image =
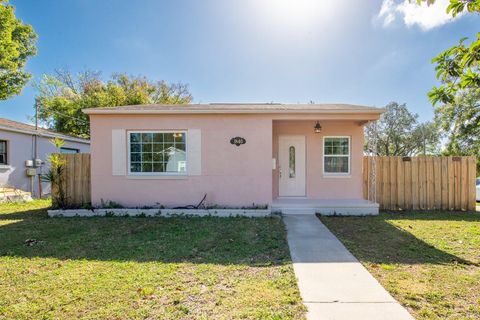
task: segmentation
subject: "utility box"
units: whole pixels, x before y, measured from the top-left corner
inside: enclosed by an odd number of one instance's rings
[[[35,164],[35,167],[39,167],[43,165],[43,161],[40,159],[36,159],[34,160]]]
[[[36,176],[37,172],[35,168],[27,168],[26,171],[26,175],[30,177],[32,176]]]
[[[28,167],[33,167],[34,165],[34,164],[33,160],[25,160],[25,166]]]

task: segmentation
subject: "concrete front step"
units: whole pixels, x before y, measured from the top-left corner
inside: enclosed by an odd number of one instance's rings
[[[26,192],[18,189],[8,188],[0,188],[0,203],[11,202],[13,202],[32,201],[31,193],[30,192]]]
[[[357,216],[370,215],[377,215],[379,212],[379,204],[363,199],[344,199],[340,200],[320,199],[302,199],[288,198],[286,199],[277,199],[273,201],[272,208],[272,212],[280,212],[285,215],[296,214],[311,214],[334,215],[353,215]]]
[[[283,214],[313,214],[313,215],[317,213],[317,210],[314,208],[289,208],[284,207],[280,208],[276,208],[278,212],[279,211]]]

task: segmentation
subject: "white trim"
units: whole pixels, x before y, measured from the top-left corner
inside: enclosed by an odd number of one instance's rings
[[[112,175],[117,176],[126,176],[126,160],[125,156],[126,146],[126,129],[112,129],[112,155],[111,153],[112,161]]]
[[[350,178],[351,176],[351,136],[323,136],[322,145],[322,169],[323,177],[326,178]],[[347,138],[348,140],[348,155],[325,155],[325,139],[327,138]],[[348,172],[344,173],[337,173],[325,172],[325,157],[348,157]]]
[[[202,137],[200,129],[189,129],[188,134],[189,138],[187,142],[187,156],[190,161],[187,163],[188,175],[193,176],[200,176],[202,173]]]
[[[126,130],[127,140],[127,175],[131,178],[135,177],[139,178],[144,177],[163,177],[167,178],[182,177],[187,177],[189,169],[188,152],[188,144],[187,146],[188,138],[188,134],[187,130],[179,129],[168,129],[164,130]],[[131,154],[130,150],[131,146],[130,141],[130,133],[185,133],[185,157],[187,165],[185,172],[131,172]]]
[[[332,178],[335,179],[350,178],[352,177],[351,174],[345,174],[335,173],[331,173],[329,174],[324,174],[322,177],[326,179]]]
[[[189,177],[186,175],[159,175],[141,175],[131,174],[126,176],[127,179],[138,180],[179,180],[186,179]]]

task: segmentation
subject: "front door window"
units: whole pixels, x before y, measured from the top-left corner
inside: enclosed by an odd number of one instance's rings
[[[295,178],[295,148],[294,146],[290,146],[289,151],[289,178]]]

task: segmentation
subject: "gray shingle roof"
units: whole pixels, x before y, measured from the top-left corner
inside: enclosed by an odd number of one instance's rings
[[[2,129],[7,130],[18,131],[29,134],[36,134],[35,126],[28,124],[3,118],[0,118],[0,130]],[[38,133],[41,135],[46,135],[61,138],[65,140],[74,140],[80,142],[89,143],[89,140],[78,137],[56,132],[56,131],[38,127]]]

